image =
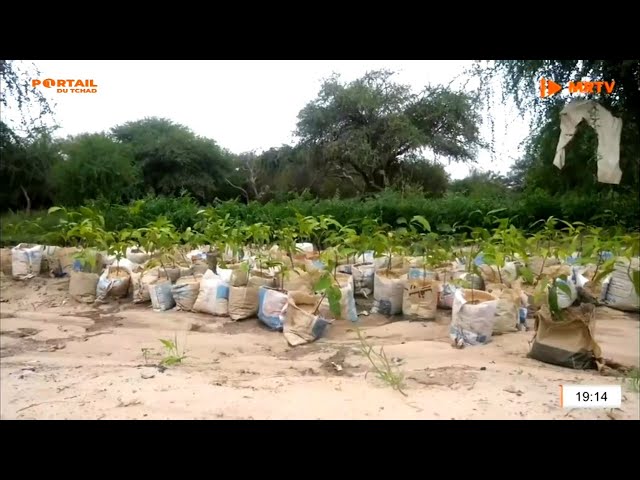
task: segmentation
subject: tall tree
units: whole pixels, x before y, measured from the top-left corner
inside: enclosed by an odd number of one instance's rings
[[[184,126],[163,118],[147,118],[123,124],[112,129],[112,134],[117,141],[131,146],[136,163],[141,169],[145,186],[157,194],[177,195],[185,189],[201,201],[211,201],[225,185],[225,179],[231,168],[231,155],[220,147],[215,141],[195,135],[191,130]]]
[[[10,127],[0,121],[0,212],[12,208],[17,209],[24,208],[28,214],[32,207],[48,206],[51,201],[51,196],[49,179],[51,168],[60,160],[59,151],[57,143],[46,129],[32,129],[29,135],[25,137],[18,136]]]
[[[88,200],[103,198],[113,202],[127,201],[135,197],[139,193],[140,175],[134,164],[132,151],[129,146],[117,143],[107,135],[101,134],[86,134],[68,138],[62,145],[64,159],[56,164],[52,171],[52,186],[57,202],[64,205],[79,205]]]
[[[379,191],[391,185],[399,170],[401,160],[404,155],[428,149],[435,154],[456,161],[470,161],[474,159],[475,149],[483,144],[478,136],[480,119],[472,98],[464,93],[455,92],[443,87],[427,87],[421,94],[414,94],[409,86],[392,82],[393,71],[373,71],[350,83],[341,83],[337,75],[324,82],[316,99],[303,108],[298,117],[297,132],[304,145],[312,147],[321,160],[328,168],[328,173],[351,181],[355,184],[361,183],[366,191]]]

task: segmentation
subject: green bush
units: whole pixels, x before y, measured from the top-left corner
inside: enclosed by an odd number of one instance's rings
[[[453,224],[488,227],[484,216],[489,211],[501,209],[497,216],[512,218],[515,225],[527,231],[533,222],[552,216],[572,222],[578,221],[604,227],[618,226],[628,230],[637,230],[640,207],[637,199],[627,196],[606,194],[594,195],[567,194],[560,196],[552,196],[540,189],[528,194],[499,197],[475,198],[459,195],[449,195],[439,199],[430,199],[414,195],[406,196],[396,192],[385,192],[377,196],[366,199],[330,199],[316,200],[300,197],[284,202],[271,201],[265,204],[254,202],[246,204],[235,201],[217,202],[214,206],[218,216],[238,219],[245,223],[265,223],[275,228],[295,222],[296,213],[315,216],[330,215],[342,224],[354,223],[365,217],[376,219],[380,222],[395,226],[398,217],[411,218],[415,215],[421,215],[429,221],[433,229],[443,231]],[[105,200],[91,202],[87,205],[104,216],[106,229],[116,231],[126,228],[141,228],[163,215],[181,231],[193,226],[201,218],[197,213],[202,208],[191,196],[185,195],[178,197],[156,197],[150,196],[127,205],[112,204]],[[20,242],[41,242],[44,234],[53,229],[59,220],[59,214],[48,215],[44,212],[37,212],[28,217],[20,214],[9,214],[2,218],[2,245],[13,245]]]

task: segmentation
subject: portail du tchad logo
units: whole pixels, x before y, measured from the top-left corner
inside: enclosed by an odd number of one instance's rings
[[[32,79],[32,87],[34,88],[38,87],[55,88],[57,93],[97,93],[97,89],[98,85],[96,84],[94,79],[54,79],[48,78],[43,80],[37,79]]]

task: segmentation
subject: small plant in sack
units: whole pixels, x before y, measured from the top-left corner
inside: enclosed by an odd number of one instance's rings
[[[165,217],[160,217],[155,221],[149,223],[147,227],[141,228],[134,232],[132,235],[138,242],[146,252],[154,252],[153,257],[148,261],[148,267],[159,266],[161,274],[174,283],[180,277],[180,269],[176,263],[181,256],[179,249],[181,239],[181,235],[177,232],[173,224]]]
[[[372,312],[387,315],[398,315],[402,313],[402,302],[404,290],[404,283],[402,278],[404,271],[397,269],[392,269],[392,260],[394,255],[402,257],[405,251],[405,247],[400,242],[398,236],[398,232],[394,231],[384,232],[379,230],[371,239],[371,245],[376,254],[385,254],[389,260],[384,270],[376,270],[374,277],[374,304],[372,308]]]

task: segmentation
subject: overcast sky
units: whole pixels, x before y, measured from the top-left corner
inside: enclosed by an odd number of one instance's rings
[[[299,111],[318,94],[321,80],[336,72],[345,80],[354,80],[369,70],[385,68],[397,71],[397,81],[411,85],[417,92],[426,85],[450,84],[471,62],[438,60],[422,61],[360,61],[356,60],[253,61],[242,60],[232,61],[35,61],[41,72],[41,78],[67,79],[71,78],[94,79],[98,87],[98,94],[56,93],[55,89],[43,89],[56,104],[56,118],[61,128],[56,134],[63,135],[104,131],[118,124],[151,116],[165,117],[189,127],[196,133],[216,140],[218,144],[236,153],[295,143],[293,133]],[[492,110],[495,121],[496,163],[492,162],[489,152],[479,152],[478,165],[483,171],[489,169],[505,173],[519,154],[519,145],[528,133],[527,124],[512,106],[495,105]],[[455,178],[465,177],[468,167],[447,164],[447,171]],[[486,120],[482,130],[486,139],[491,138]]]

